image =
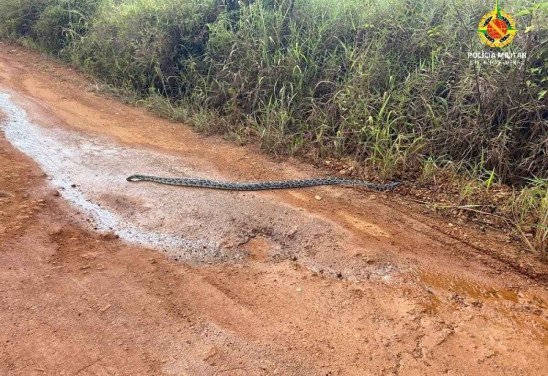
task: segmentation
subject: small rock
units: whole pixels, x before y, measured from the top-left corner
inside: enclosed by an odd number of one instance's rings
[[[297,287],[296,290],[298,292],[302,292],[302,288],[301,287]]]
[[[76,188],[78,186],[75,184],[71,184],[72,189],[73,188]]]
[[[204,360],[213,365],[215,364],[215,360],[211,358],[213,358],[217,355],[218,351],[216,347],[214,346],[212,346],[204,355],[203,360]]]
[[[478,300],[473,300],[475,301],[471,301],[471,305],[475,307],[480,308],[484,305],[483,304],[482,302]]]
[[[59,226],[55,227],[55,228],[51,230],[49,234],[52,236],[56,236],[60,234],[61,234],[62,230],[63,229]]]
[[[12,195],[10,193],[3,191],[0,190],[0,198],[5,198],[12,197]]]
[[[316,200],[320,200],[323,198],[321,196],[317,195],[315,197]]]
[[[60,194],[58,190],[54,190],[52,194],[53,194],[54,197],[59,197],[60,195]]]
[[[111,231],[112,232],[108,232],[101,235],[102,239],[107,240],[114,240],[119,238],[119,235]]]

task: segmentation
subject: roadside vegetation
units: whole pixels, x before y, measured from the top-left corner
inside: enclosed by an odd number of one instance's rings
[[[496,202],[496,214],[510,221],[529,248],[546,255],[548,239],[548,2],[520,0],[500,3],[516,20],[520,31],[505,52],[525,52],[528,56],[514,64],[480,64],[470,59],[467,53],[486,51],[475,34],[481,16],[494,7],[494,1],[474,0],[246,0],[242,1],[196,0],[3,0],[0,4],[0,35],[55,55],[97,77],[103,84],[169,118],[190,123],[202,132],[223,133],[236,140],[258,139],[265,151],[277,155],[300,155],[312,160],[349,160],[355,174],[411,180],[423,185],[433,184],[444,176],[458,182],[463,210],[472,207],[478,195],[487,195],[505,185],[505,202]]]

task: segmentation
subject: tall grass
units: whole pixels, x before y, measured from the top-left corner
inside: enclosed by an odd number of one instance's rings
[[[526,243],[531,249],[536,250],[542,255],[544,259],[548,259],[548,181],[545,179],[532,179],[528,187],[515,194],[515,198],[511,208],[515,223]],[[526,237],[528,233],[530,238]]]
[[[548,107],[546,85],[548,78],[547,17],[548,3],[523,0],[500,3],[516,18],[520,32],[506,52],[527,52],[527,59],[516,65],[480,65],[469,59],[466,53],[485,50],[475,34],[481,16],[494,7],[494,1],[478,0],[226,0],[3,0],[0,4],[0,35],[23,40],[46,51],[56,54],[102,79],[110,85],[132,91],[150,103],[160,103],[162,113],[169,111],[205,130],[259,135],[264,149],[277,154],[313,154],[319,157],[350,157],[386,178],[424,176],[425,169],[450,164],[473,166],[478,178],[523,186],[534,178],[545,182],[548,177]]]

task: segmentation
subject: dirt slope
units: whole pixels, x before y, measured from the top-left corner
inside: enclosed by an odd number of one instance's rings
[[[17,375],[153,375],[332,375],[543,374],[548,367],[547,267],[522,251],[505,234],[428,216],[396,193],[378,193],[355,189],[327,187],[293,191],[236,193],[127,183],[124,178],[133,173],[208,177],[229,180],[260,180],[320,176],[324,173],[292,160],[277,164],[250,147],[237,147],[218,138],[204,138],[182,124],[174,124],[92,92],[92,84],[83,76],[40,56],[0,43],[0,130],[0,350],[0,374]]]

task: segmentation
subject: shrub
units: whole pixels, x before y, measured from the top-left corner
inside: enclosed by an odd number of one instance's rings
[[[520,31],[512,46],[504,51],[525,51],[529,55],[523,65],[477,65],[467,57],[467,52],[484,50],[475,34],[479,18],[494,5],[480,0],[429,0],[421,2],[410,0],[269,0],[226,1],[226,7],[214,0],[6,0],[0,4],[0,33],[5,36],[27,38],[46,50],[59,54],[114,86],[132,90],[142,97],[161,95],[174,103],[170,107],[185,106],[185,113],[209,111],[230,120],[223,122],[231,131],[251,128],[262,137],[264,147],[274,153],[294,153],[311,151],[320,156],[348,156],[371,167],[384,176],[417,175],[428,160],[440,166],[450,162],[473,167],[479,171],[489,171],[501,181],[521,185],[531,177],[546,178],[548,169],[548,137],[546,89],[547,74],[546,3],[519,0],[509,10],[517,18]]]
[[[78,37],[86,32],[89,21],[93,15],[100,1],[96,0],[7,0],[0,4],[0,35],[16,38],[24,37],[29,39],[45,51],[60,53],[68,46],[71,41],[79,41]]]
[[[121,2],[107,1],[103,3],[87,34],[74,48],[78,52],[73,55],[74,60],[88,70],[104,79],[109,83],[116,86],[129,86],[143,94],[153,91],[174,98],[181,98],[189,89],[189,82],[183,79],[193,57],[202,55],[207,41],[207,23],[214,21],[218,12],[215,1],[191,0],[135,0]]]

